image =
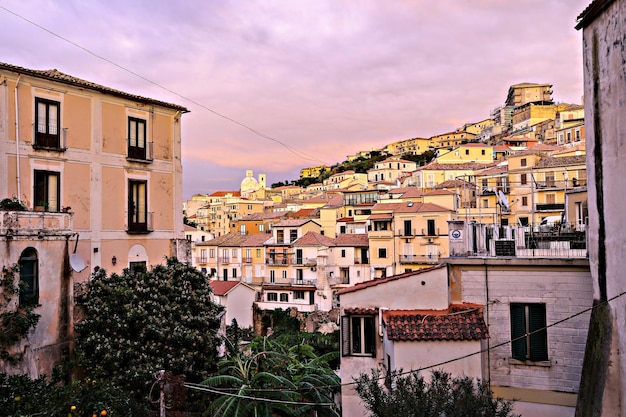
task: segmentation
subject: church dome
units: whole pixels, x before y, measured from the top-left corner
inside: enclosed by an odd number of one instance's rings
[[[259,189],[259,185],[257,180],[251,175],[253,175],[252,171],[247,171],[246,176],[242,181],[241,183],[240,190],[242,193],[248,191],[255,191]]]

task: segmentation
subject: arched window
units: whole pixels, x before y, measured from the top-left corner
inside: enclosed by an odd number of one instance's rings
[[[21,289],[19,294],[20,302],[21,303],[27,302],[37,304],[38,302],[39,290],[38,267],[38,259],[36,250],[32,248],[27,248],[21,254],[19,262],[19,268]]]

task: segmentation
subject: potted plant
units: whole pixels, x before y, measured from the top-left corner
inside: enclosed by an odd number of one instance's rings
[[[26,210],[26,206],[18,199],[14,197],[15,198],[5,198],[1,200],[0,201],[0,210],[20,211],[24,211]]]

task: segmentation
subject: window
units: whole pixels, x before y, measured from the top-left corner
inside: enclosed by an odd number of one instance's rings
[[[344,258],[346,257],[346,251],[347,250],[343,249],[341,251],[341,257]]]
[[[275,283],[275,272],[274,270],[270,270],[270,283]]]
[[[286,302],[290,301],[288,299],[288,294],[286,293],[280,293],[280,301],[282,302]]]
[[[225,268],[223,270],[223,280],[226,281],[228,280],[228,270],[229,269]]]
[[[282,230],[277,230],[276,233],[276,243],[279,244],[284,242],[284,231]]]
[[[546,321],[546,309],[545,304],[540,304],[510,303],[511,323],[512,358],[523,361],[548,361]]]
[[[35,98],[35,110],[36,128],[35,141],[34,145],[37,147],[60,149],[60,103],[53,101],[39,98]]]
[[[469,151],[467,148],[465,151],[465,155],[469,155]]]
[[[296,229],[292,229],[291,231],[290,229],[290,242],[294,242],[297,238],[297,231]]]
[[[522,198],[522,206],[528,206],[528,197],[524,196]]]
[[[436,227],[435,220],[433,219],[428,219],[427,222],[427,228],[428,228],[427,232],[428,236],[435,236],[436,234]]]
[[[264,224],[259,224],[258,226],[258,230],[261,232],[265,231],[264,230]]]
[[[342,356],[352,355],[357,356],[376,356],[376,344],[375,346],[376,337],[375,316],[342,316],[341,328],[342,340]]]
[[[568,144],[570,141],[571,143],[571,131],[567,131],[569,132],[566,132],[566,136]]]
[[[481,155],[485,155],[485,150],[483,150],[485,149],[481,150]]]
[[[237,249],[232,249],[232,258],[236,259],[238,255],[238,253]]]
[[[35,206],[43,207],[43,210],[48,211],[56,212],[60,211],[60,174],[57,172],[34,170],[34,198]]]
[[[209,257],[211,258],[215,258],[216,252],[217,251],[213,248],[211,249],[209,249]]]
[[[192,241],[192,235],[188,234],[186,234],[185,237],[187,241]]]
[[[128,212],[128,231],[135,232],[148,232],[148,227],[147,195],[147,182],[145,181],[129,180]]]
[[[143,160],[147,160],[146,145],[146,122],[145,120],[129,117],[128,120],[128,158]]]
[[[288,271],[284,270],[282,272],[282,277],[283,279],[287,279],[287,272]]]
[[[129,262],[129,268],[131,272],[136,272],[134,273],[142,272],[146,272],[147,270],[147,263],[144,261],[137,261],[135,262]]]
[[[20,280],[23,286],[19,294],[19,303],[38,304],[39,287],[38,278],[38,259],[36,250],[32,248],[27,248],[22,253],[19,260],[19,272]]]
[[[303,269],[296,269],[296,281],[302,283],[303,279]]]
[[[404,232],[404,236],[411,236],[412,234],[412,221],[410,220],[404,220],[403,224]]]
[[[259,258],[261,257],[261,249],[256,249],[256,257]]]
[[[274,302],[278,300],[278,294],[274,292],[270,292],[268,293],[267,294],[267,301],[269,302],[274,301]]]
[[[545,194],[546,204],[556,204],[556,194],[554,194],[550,193],[552,194]]]
[[[520,165],[523,167],[527,166],[527,162],[526,158],[522,158],[520,162]]]
[[[206,263],[207,261],[206,253],[206,249],[201,249],[200,254],[200,262],[202,263]]]
[[[524,173],[520,175],[520,184],[522,185],[526,185],[527,183],[527,175],[528,174]]]
[[[293,298],[296,299],[302,299],[302,301],[305,297],[305,292],[301,290],[297,290],[293,292]]]
[[[386,258],[387,256],[387,249],[385,248],[379,248],[378,251],[378,257],[381,258]]]

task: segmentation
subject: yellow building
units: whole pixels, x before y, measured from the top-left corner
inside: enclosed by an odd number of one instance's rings
[[[537,102],[552,102],[552,84],[531,83],[525,82],[523,83],[515,84],[510,86],[505,102],[507,106],[513,106],[517,107],[528,103]]]
[[[40,300],[35,312],[41,315],[41,320],[21,349],[36,367],[21,363],[14,369],[35,376],[50,372],[72,338],[73,285],[87,281],[97,267],[120,274],[124,268],[139,269],[162,263],[167,255],[190,262],[190,242],[184,239],[182,205],[181,116],[188,110],[181,106],[120,91],[53,70],[36,70],[0,63],[0,200],[7,198],[20,199],[28,211],[5,212],[0,229],[0,241],[5,249],[0,256],[0,262],[6,266],[27,262],[32,273],[28,278],[28,290]],[[72,272],[68,270],[61,260],[70,258]]]
[[[447,181],[459,179],[470,182],[473,181],[474,171],[483,169],[488,165],[473,162],[455,163],[441,163],[434,161],[426,165],[417,168],[412,174],[411,179],[412,185],[422,190],[432,190],[437,186]]]
[[[322,164],[323,165],[312,166],[300,169],[300,178],[317,178],[324,170],[328,170],[330,168],[326,165]]]
[[[399,141],[387,145],[385,149],[389,155],[397,156],[401,156],[407,154],[416,155],[420,155],[425,152],[431,149],[432,142],[430,138],[413,138]]]
[[[439,149],[444,148],[448,149],[468,142],[478,136],[474,133],[463,131],[454,131],[433,136],[430,138],[431,146],[434,148]]]
[[[537,124],[546,120],[555,119],[558,112],[568,107],[568,104],[536,103],[527,103],[516,108],[513,113],[512,127],[514,131],[529,129]]]
[[[440,156],[436,157],[436,161],[442,164],[449,164],[470,162],[474,162],[486,164],[493,162],[494,158],[494,154],[493,147],[482,143],[469,143],[460,145],[449,151],[442,151]]]
[[[465,124],[462,128],[458,129],[460,131],[464,131],[478,135],[486,129],[492,128],[495,124],[495,122],[492,118],[488,118],[478,122]]]
[[[440,257],[445,257],[448,253],[448,228],[447,221],[452,219],[454,211],[432,203],[428,203],[407,201],[399,203],[381,203],[374,206],[369,217],[370,227],[368,232],[370,253],[370,263],[374,273],[374,278],[379,278],[431,266],[438,263]]]

